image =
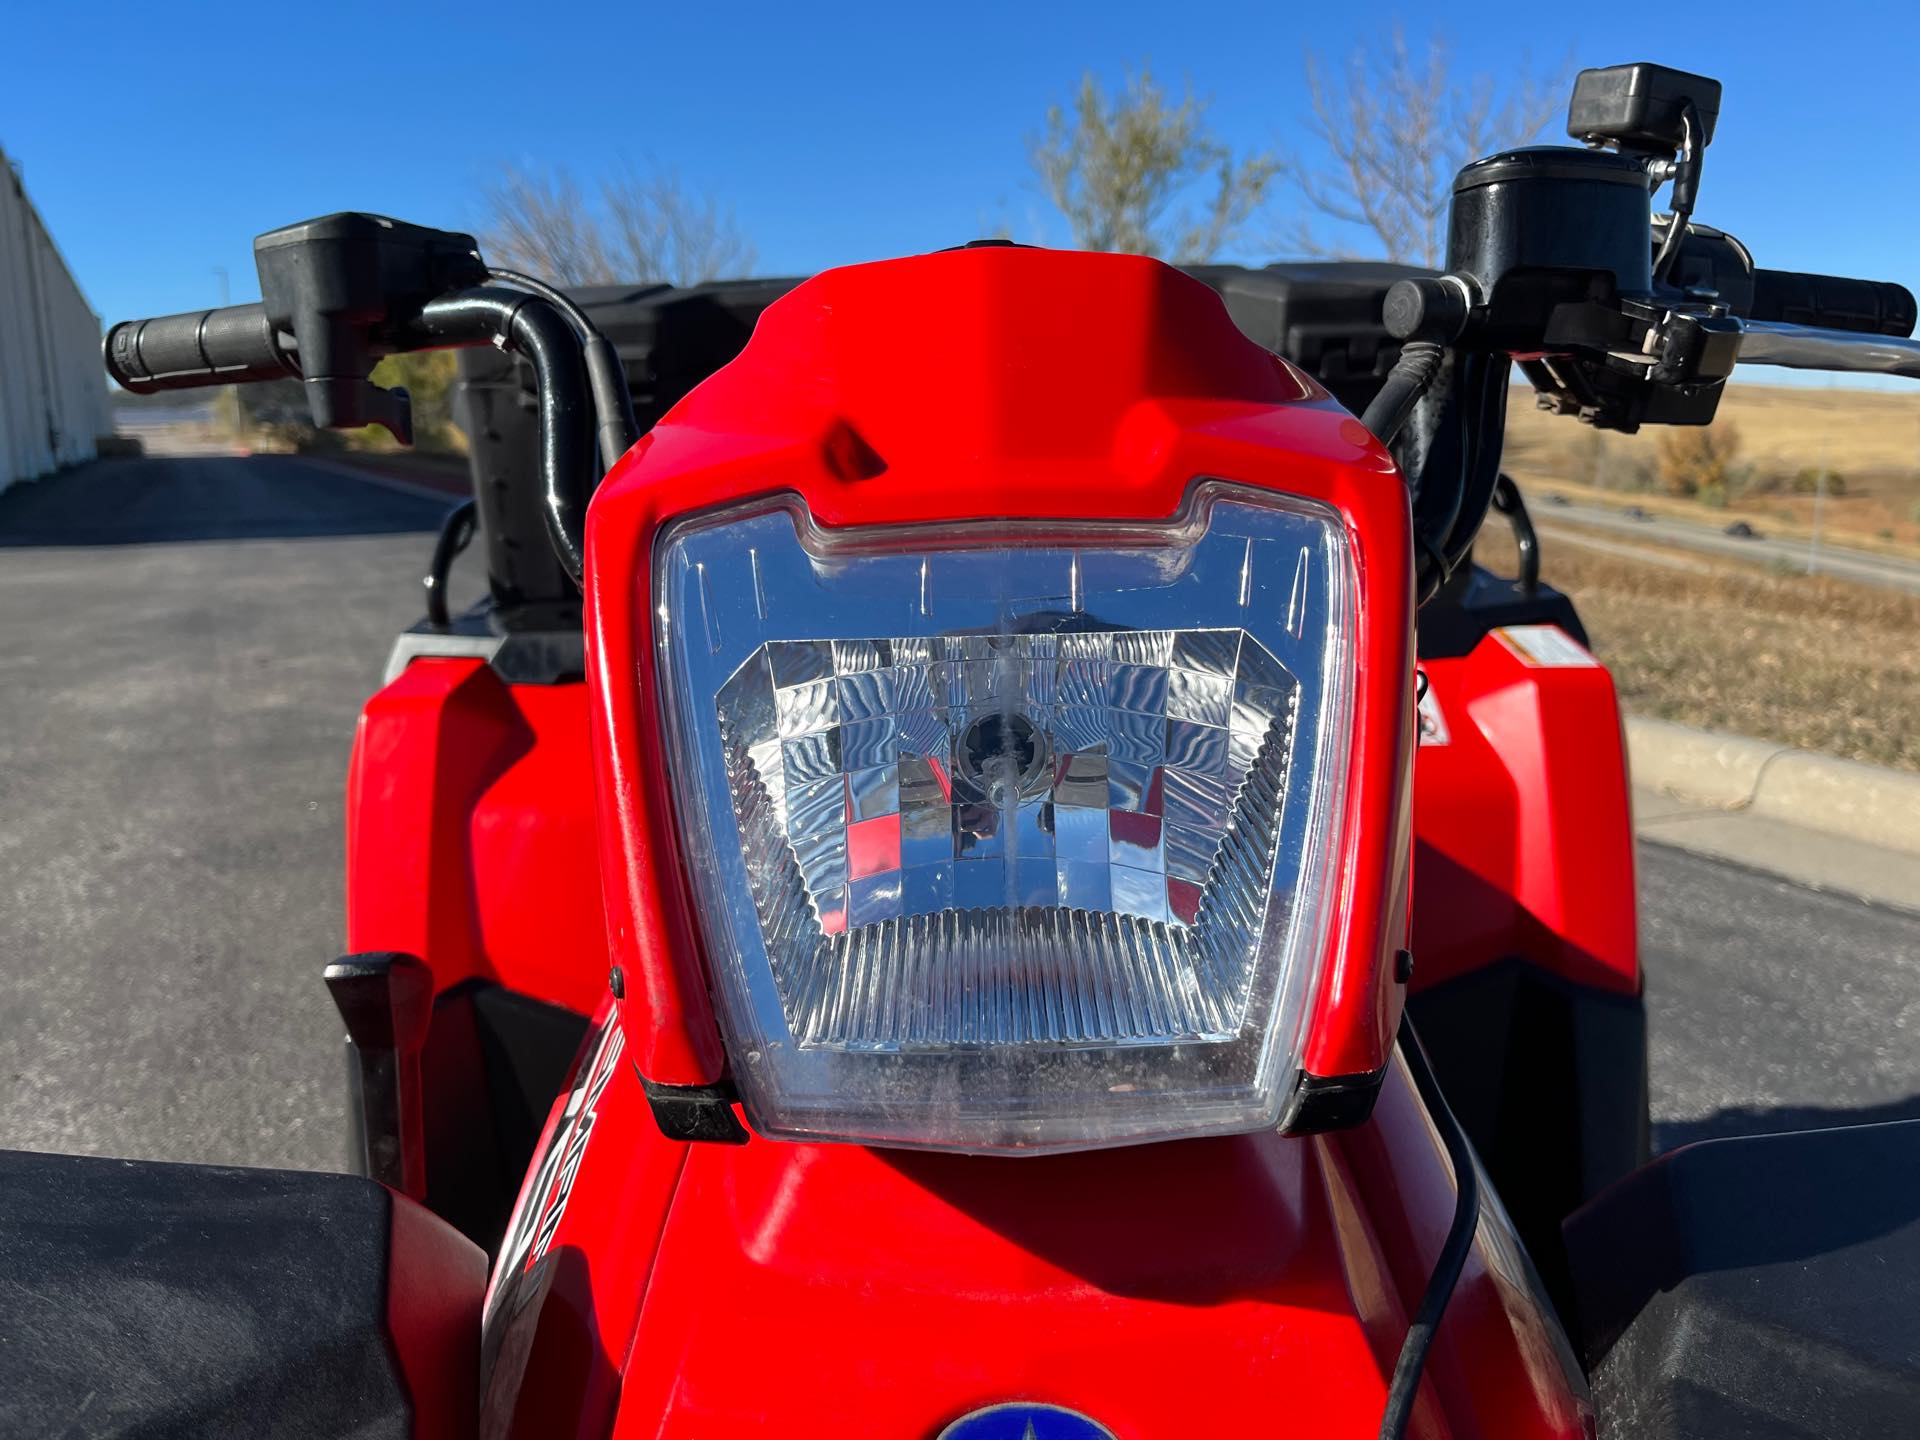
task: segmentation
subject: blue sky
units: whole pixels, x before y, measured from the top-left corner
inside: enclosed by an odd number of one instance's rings
[[[1336,61],[1398,19],[1419,39],[1431,11],[1364,0],[1319,4],[992,4],[807,7],[712,0],[703,5],[294,4],[40,7],[8,17],[0,137],[93,305],[107,320],[218,303],[217,265],[228,269],[234,301],[257,296],[249,246],[254,233],[314,214],[355,207],[459,229],[479,221],[478,189],[501,163],[565,162],[586,177],[618,164],[670,167],[731,205],[770,274],[951,245],[1004,224],[1017,238],[1063,244],[1069,237],[1031,179],[1027,139],[1085,69],[1111,80],[1140,62],[1211,97],[1216,130],[1235,146],[1297,148],[1302,142],[1302,55],[1313,49]],[[1920,206],[1912,160],[1920,133],[1907,78],[1920,47],[1920,4],[1828,0],[1815,11],[1781,1],[1575,7],[1499,2],[1442,10],[1463,73],[1572,60],[1578,66],[1649,57],[1721,77],[1728,88],[1698,214],[1747,240],[1762,264],[1900,280],[1920,290]],[[1255,238],[1233,259],[1278,258]]]

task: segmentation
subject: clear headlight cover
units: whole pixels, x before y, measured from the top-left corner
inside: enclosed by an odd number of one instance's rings
[[[1353,570],[1341,522],[1328,506],[1206,482],[1179,521],[1157,526],[1009,523],[827,535],[796,500],[767,501],[678,523],[662,535],[656,557],[661,676],[681,836],[736,1081],[756,1125],[768,1134],[980,1150],[1067,1149],[1277,1124],[1296,1070],[1313,974],[1328,945],[1350,732]]]

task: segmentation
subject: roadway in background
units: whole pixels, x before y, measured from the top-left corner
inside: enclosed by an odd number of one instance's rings
[[[1806,540],[1767,537],[1763,520],[1749,521],[1758,533],[1753,538],[1727,535],[1723,524],[1713,525],[1651,514],[1639,519],[1614,509],[1573,501],[1555,505],[1550,486],[1533,486],[1529,509],[1542,533],[1550,536],[1562,526],[1609,536],[1634,547],[1636,558],[1653,558],[1639,551],[1647,545],[1664,545],[1763,566],[1783,565],[1860,583],[1920,593],[1920,563],[1822,542],[1816,549]]]

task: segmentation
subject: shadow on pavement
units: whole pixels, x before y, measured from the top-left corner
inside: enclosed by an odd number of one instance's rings
[[[34,482],[15,485],[0,494],[0,548],[98,546],[216,540],[357,536],[436,531],[456,496],[439,499],[352,477],[336,464],[318,465],[294,456],[184,457],[104,460]]]
[[[1664,1151],[1697,1141],[1738,1136],[1772,1134],[1920,1119],[1920,1094],[1897,1101],[1858,1107],[1791,1106],[1775,1107],[1753,1106],[1729,1107],[1695,1120],[1659,1123],[1654,1126],[1655,1150]]]

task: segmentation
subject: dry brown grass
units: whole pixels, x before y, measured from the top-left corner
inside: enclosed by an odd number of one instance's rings
[[[1747,517],[1776,535],[1806,535],[1812,527],[1814,497],[1793,492],[1794,477],[1825,466],[1842,478],[1845,494],[1825,500],[1821,521],[1823,532],[1874,548],[1920,549],[1920,392],[1852,390],[1746,384],[1730,386],[1712,428],[1737,428],[1739,478],[1729,489],[1724,509],[1681,500],[1703,518]],[[1601,433],[1534,409],[1532,392],[1521,387],[1512,393],[1505,467],[1534,494],[1559,486],[1591,486],[1604,490],[1658,489],[1658,428],[1632,436]]]
[[[1544,577],[1573,597],[1599,656],[1610,666],[1627,710],[1698,726],[1764,738],[1862,761],[1920,771],[1920,597],[1816,576],[1769,574],[1710,565],[1691,555],[1680,557],[1685,569],[1615,557],[1543,537]],[[1513,547],[1498,521],[1485,532],[1480,558],[1497,570],[1512,574]]]

